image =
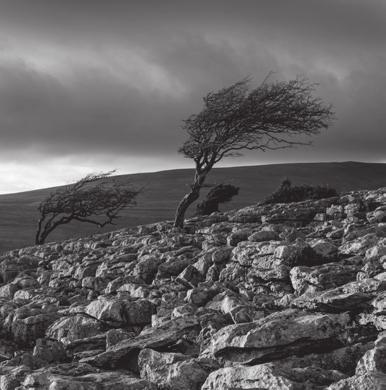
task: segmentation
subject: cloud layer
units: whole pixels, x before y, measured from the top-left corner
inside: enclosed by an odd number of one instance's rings
[[[176,152],[184,137],[179,125],[183,119],[200,109],[202,96],[248,75],[258,84],[270,70],[275,71],[273,79],[289,79],[301,74],[320,84],[317,93],[335,107],[337,120],[334,126],[315,140],[313,148],[266,154],[251,154],[236,162],[249,163],[294,161],[351,160],[385,161],[386,83],[386,4],[380,0],[324,0],[224,1],[164,1],[146,0],[141,2],[113,0],[109,1],[5,0],[0,3],[0,163],[10,168],[0,191],[12,191],[12,169],[20,170],[34,162],[48,170],[52,164],[65,161],[70,176],[91,169],[109,169],[120,163],[121,171],[152,170],[189,165]],[[57,180],[39,178],[36,187],[58,183],[66,176],[47,172],[48,177],[55,176]],[[18,189],[31,187],[30,182],[23,187],[18,178]]]

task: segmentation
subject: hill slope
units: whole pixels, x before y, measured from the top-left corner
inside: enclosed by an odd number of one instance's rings
[[[386,382],[385,354],[386,350],[386,188],[370,191],[355,191],[332,198],[288,204],[256,205],[189,220],[185,230],[176,230],[167,222],[129,228],[84,238],[11,251],[0,257],[0,389],[15,390],[109,390],[211,390],[250,389],[295,390],[384,389]]]
[[[242,207],[259,202],[276,189],[284,178],[288,177],[295,184],[328,184],[340,191],[346,191],[356,189],[373,189],[386,185],[386,164],[345,162],[341,163],[319,163],[285,164],[223,168],[214,169],[208,177],[208,182],[213,184],[230,183],[240,187],[240,194],[231,202],[222,206],[222,210],[228,210]],[[135,186],[145,186],[144,192],[138,199],[138,205],[134,208],[126,210],[116,227],[106,227],[103,231],[114,230],[121,227],[139,225],[173,218],[175,208],[183,195],[188,189],[194,170],[184,169],[157,172],[117,176],[119,180],[130,182]],[[36,208],[39,203],[52,189],[44,189],[14,194],[0,195],[0,251],[31,245],[33,240],[36,221],[38,217]],[[59,229],[50,236],[49,240],[61,240],[71,237],[84,236],[96,232],[95,227],[87,224],[72,224]]]

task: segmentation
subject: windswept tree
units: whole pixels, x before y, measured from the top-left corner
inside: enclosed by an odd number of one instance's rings
[[[113,172],[96,174],[90,174],[84,177],[75,183],[52,192],[46,199],[41,202],[38,208],[40,215],[37,226],[35,241],[35,245],[43,244],[46,240],[49,234],[59,226],[75,221],[93,224],[100,228],[106,225],[111,224],[119,217],[118,214],[125,208],[134,204],[139,191],[128,187],[111,179],[106,180]]]
[[[204,106],[201,112],[191,116],[184,122],[183,129],[188,133],[188,138],[180,149],[184,156],[193,160],[195,165],[195,173],[190,192],[185,195],[177,207],[174,224],[175,227],[183,227],[185,213],[190,205],[199,198],[200,190],[208,174],[216,163],[225,158],[239,155],[242,150],[256,150],[263,151],[287,148],[297,145],[306,145],[310,143],[301,138],[317,134],[323,129],[327,129],[333,117],[332,106],[326,104],[318,97],[314,97],[314,92],[316,85],[303,78],[299,78],[286,82],[264,82],[256,88],[250,89],[250,79],[244,79],[216,92],[211,92],[204,97]],[[300,136],[301,139],[293,140],[293,136]]]

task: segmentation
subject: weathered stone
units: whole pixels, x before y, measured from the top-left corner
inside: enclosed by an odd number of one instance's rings
[[[137,334],[133,332],[129,332],[122,329],[112,329],[107,332],[106,333],[106,350],[121,341],[134,338]]]
[[[134,377],[123,372],[109,372],[91,373],[79,376],[67,375],[52,373],[47,373],[42,370],[27,375],[23,383],[23,388],[28,389],[33,388],[42,389],[63,390],[67,389],[76,390],[95,390],[97,383],[98,389],[105,390],[113,389],[116,390],[156,390],[156,385],[152,384],[145,380]]]
[[[74,273],[74,277],[77,279],[81,280],[87,277],[95,277],[96,271],[98,267],[98,264],[93,264],[86,266],[82,265],[78,265]]]
[[[298,368],[311,366],[320,368],[328,371],[333,370],[337,370],[349,376],[354,375],[358,361],[367,351],[373,348],[374,344],[372,341],[367,343],[359,343],[339,348],[326,352],[308,353],[301,356],[290,356],[279,361],[280,365],[284,367],[291,368],[298,367]]]
[[[31,370],[29,367],[22,365],[15,367],[9,367],[9,369],[1,368],[0,371],[0,390],[13,390],[19,387],[26,374],[28,374]]]
[[[220,277],[220,273],[222,268],[219,264],[212,264],[214,265],[210,266],[206,274],[205,281],[214,282],[218,281]]]
[[[138,362],[137,362],[139,351],[145,348],[150,348],[154,349],[163,348],[176,344],[183,336],[186,337],[190,334],[197,336],[199,329],[199,324],[197,318],[193,317],[179,317],[170,321],[164,322],[161,326],[148,329],[132,340],[124,340],[111,347],[105,352],[96,356],[87,359],[83,359],[82,361],[98,367],[122,368],[129,369],[136,371],[138,370]]]
[[[208,303],[206,307],[210,309],[220,311],[224,314],[229,314],[235,309],[241,306],[244,306],[249,304],[248,300],[236,294],[229,291],[225,291],[215,296],[210,303]]]
[[[279,236],[275,231],[269,230],[265,230],[263,229],[252,234],[248,237],[248,241],[256,242],[273,241],[279,240]]]
[[[188,389],[195,390],[199,390],[207,377],[211,368],[217,367],[214,361],[202,359],[192,359],[185,355],[174,353],[160,353],[150,349],[143,349],[139,355],[138,361],[141,377],[153,383],[157,383],[158,387],[173,390]]]
[[[15,278],[16,278],[19,273],[26,269],[32,270],[37,268],[39,263],[40,259],[34,256],[26,255],[17,256],[7,256],[0,260],[0,282],[5,283],[11,282]]]
[[[238,230],[230,234],[227,238],[227,245],[232,247],[237,245],[239,242],[246,241],[251,234],[253,232],[249,229],[245,229],[241,230]]]
[[[214,252],[209,252],[205,254],[199,257],[199,258],[193,265],[202,275],[206,275],[207,272],[210,267],[213,263],[212,258],[212,253]]]
[[[354,280],[359,267],[347,265],[342,265],[338,263],[323,264],[325,265],[311,267],[301,266],[292,268],[290,272],[291,283],[294,289],[298,294],[302,294],[306,292],[314,292],[321,291],[339,286]]]
[[[86,307],[85,312],[89,315],[99,320],[117,324],[136,325],[143,325],[151,323],[151,316],[153,313],[153,304],[149,301],[144,299],[133,301],[126,301],[114,298],[108,298],[101,295],[98,299],[92,302]]]
[[[109,298],[101,296],[99,299],[95,300],[88,305],[85,309],[85,313],[96,319],[104,321],[114,322],[120,324],[124,322],[122,314],[124,306],[124,302],[121,301],[114,298]]]
[[[323,259],[326,259],[326,261],[331,261],[335,259],[337,255],[338,251],[338,248],[332,243],[326,240],[318,239],[320,240],[318,240],[311,244],[311,248],[316,254],[318,256]]]
[[[186,301],[191,304],[198,306],[202,306],[206,304],[216,293],[217,292],[215,289],[211,289],[198,287],[188,290],[186,296]]]
[[[222,263],[227,262],[230,258],[233,248],[231,247],[223,247],[216,249],[212,254],[212,259],[213,263]]]
[[[346,255],[364,255],[367,250],[368,249],[373,246],[378,242],[378,236],[374,233],[369,233],[349,241],[343,243],[339,248],[339,252]]]
[[[236,283],[243,280],[245,277],[246,268],[242,266],[238,263],[232,262],[228,264],[227,264],[225,268],[220,272],[219,279],[220,282],[232,282]]]
[[[164,261],[160,258],[158,258],[151,256],[147,256],[142,258],[141,258],[139,262],[135,265],[133,272],[133,275],[136,276],[144,281],[144,282],[149,283],[153,280],[157,272],[160,265]]]
[[[192,265],[190,265],[187,267],[177,276],[176,281],[177,281],[188,288],[193,288],[197,286],[199,282],[200,282],[204,279],[203,278],[202,274]]]
[[[43,313],[24,317],[24,313],[20,315],[17,310],[12,319],[11,330],[12,335],[15,341],[21,344],[28,345],[33,345],[36,339],[44,337],[45,333],[47,329],[57,318],[57,313]]]
[[[246,241],[240,243],[233,249],[232,254],[232,259],[238,263],[243,266],[251,266],[255,259],[257,263],[263,256],[272,256],[278,244],[272,244],[264,242],[258,243]]]
[[[67,352],[72,355],[75,360],[77,360],[85,354],[89,354],[94,355],[97,353],[101,353],[105,350],[106,342],[106,335],[104,332],[99,334],[88,337],[83,338],[70,341],[64,339],[62,340],[66,341],[65,347]]]
[[[339,340],[340,334],[350,322],[350,317],[344,313],[336,315],[332,314],[310,314],[294,310],[288,310],[283,312],[273,314],[255,322],[228,326],[221,329],[214,335],[207,351],[217,357],[236,362],[250,363],[255,362],[265,362],[275,358],[281,358],[307,350],[309,352],[336,348],[341,344]]]
[[[338,312],[351,311],[358,312],[362,310],[365,310],[370,307],[370,302],[375,295],[385,290],[386,286],[385,281],[379,280],[375,279],[364,279],[360,281],[348,283],[339,287],[322,292],[309,296],[305,294],[293,300],[292,305],[301,308],[305,308],[314,310],[318,309],[322,311],[333,312]]]
[[[1,287],[0,288],[0,298],[5,298],[12,299],[15,293],[18,289],[17,285],[13,283],[9,283]]]
[[[256,389],[267,390],[271,389],[284,390],[293,390],[316,389],[329,384],[334,381],[341,379],[344,375],[336,371],[325,371],[316,367],[299,368],[287,369],[271,363],[272,364],[263,364],[252,366],[238,366],[222,368],[210,374],[202,387],[202,390],[213,390],[220,389],[224,390],[245,389]]]
[[[63,344],[59,341],[54,340],[50,339],[38,339],[33,350],[33,356],[44,361],[48,363],[65,361],[68,358]]]
[[[184,258],[173,259],[159,265],[157,274],[157,278],[163,278],[167,277],[176,276],[180,273],[188,266],[192,263],[192,260],[188,258],[182,257]]]
[[[48,337],[67,343],[72,341],[89,337],[102,333],[102,323],[98,320],[90,317],[83,314],[77,314],[66,317],[62,317],[55,322],[48,328],[46,333]]]
[[[381,335],[375,343],[375,347],[372,349],[367,351],[359,361],[356,370],[355,375],[349,378],[337,382],[328,387],[328,390],[368,390],[377,389],[381,390],[386,388],[386,335]]]
[[[379,223],[386,222],[386,210],[383,205],[383,207],[378,208],[374,211],[367,213],[366,216],[367,219],[370,223],[379,222]]]

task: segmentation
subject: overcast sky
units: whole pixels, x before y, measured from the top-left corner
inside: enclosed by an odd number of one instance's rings
[[[177,149],[186,137],[180,127],[182,120],[200,109],[203,95],[250,75],[257,86],[270,71],[274,71],[273,80],[288,80],[302,74],[318,84],[317,94],[334,105],[337,120],[331,128],[314,139],[314,147],[276,152],[252,153],[241,158],[224,161],[226,165],[258,164],[284,162],[361,160],[386,163],[386,2],[382,0],[231,0],[161,0],[0,0],[0,193],[20,191],[70,182],[91,171],[118,169],[118,173],[151,171],[191,166],[191,162],[178,155]]]

